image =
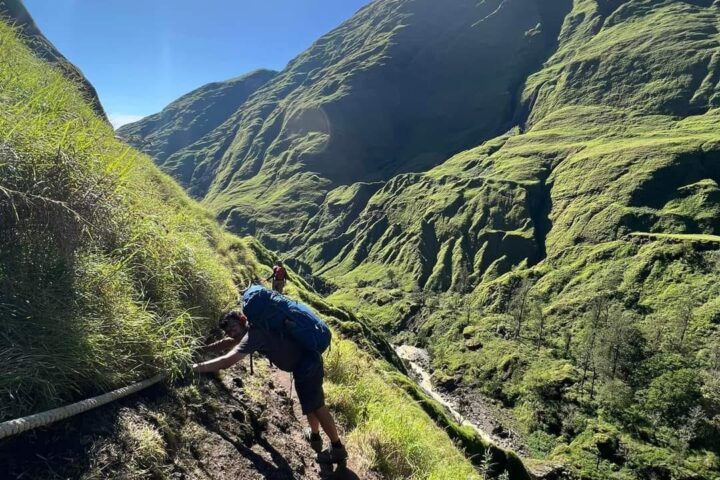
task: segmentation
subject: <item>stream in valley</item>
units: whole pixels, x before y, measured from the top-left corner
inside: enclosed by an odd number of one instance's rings
[[[430,369],[430,356],[426,350],[408,345],[400,345],[394,347],[397,354],[408,364],[411,376],[422,390],[443,406],[446,410],[460,425],[470,427],[474,430],[485,440],[496,444],[504,448],[511,449],[523,456],[528,456],[528,449],[521,437],[513,429],[508,426],[508,421],[504,419],[498,407],[491,405],[488,401],[472,391],[461,387],[451,393],[440,393],[433,384]]]

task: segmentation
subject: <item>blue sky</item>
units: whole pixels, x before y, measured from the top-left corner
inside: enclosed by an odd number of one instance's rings
[[[114,124],[122,124],[156,112],[181,95],[206,83],[234,77],[258,68],[282,69],[287,63],[319,37],[349,17],[370,0],[23,0],[41,30],[67,58],[78,66],[97,89],[104,107]]]

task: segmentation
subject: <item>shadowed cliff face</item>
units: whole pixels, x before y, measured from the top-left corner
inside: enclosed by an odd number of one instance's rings
[[[444,291],[457,283],[458,276],[466,276],[471,286],[492,279],[523,263],[530,265],[576,244],[612,241],[634,231],[669,231],[677,233],[718,233],[713,216],[713,185],[717,182],[715,130],[713,123],[718,84],[716,9],[687,2],[607,2],[578,1],[558,34],[558,47],[543,68],[528,78],[514,119],[525,128],[458,155],[422,175],[399,177],[374,187],[379,191],[368,199],[348,195],[346,186],[333,191],[304,230],[290,238],[290,246],[299,257],[329,278],[357,270],[360,281],[369,281],[378,272],[362,264],[395,267],[411,275],[417,285]],[[346,205],[340,218],[333,211],[333,204]],[[694,214],[690,205],[702,205]]]
[[[107,120],[106,116],[95,89],[78,68],[66,59],[46,38],[37,27],[33,19],[20,0],[0,0],[0,17],[18,28],[26,43],[36,55],[59,68],[64,74],[78,85],[86,98],[100,117]]]
[[[288,67],[247,99],[225,122],[194,143],[161,160],[169,172],[182,179],[193,194],[199,196],[236,230],[246,232],[265,232],[276,245],[286,240],[288,231],[300,228],[317,210],[317,205],[331,188],[352,183],[382,181],[402,172],[427,170],[450,156],[510,129],[523,81],[551,55],[563,17],[570,9],[570,1],[544,2],[517,0],[479,2],[462,0],[440,4],[429,0],[373,2],[290,63]],[[147,121],[133,127],[147,137],[158,128]],[[128,140],[143,149],[143,143],[127,136]]]

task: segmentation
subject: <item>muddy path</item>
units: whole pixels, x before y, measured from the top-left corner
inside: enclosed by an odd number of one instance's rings
[[[300,403],[294,388],[291,374],[275,368],[271,368],[270,373],[270,380],[275,388],[278,388],[282,395],[289,399],[290,403],[290,410],[293,418],[297,419],[302,428],[295,428],[293,431],[293,438],[298,442],[304,442],[302,434],[302,430],[307,424],[305,418],[302,414]],[[332,478],[340,480],[353,480],[357,479],[368,480],[381,480],[383,477],[377,473],[370,470],[358,455],[354,455],[352,448],[348,445],[349,455],[347,469],[334,472],[326,466],[320,466],[320,478]],[[337,425],[342,440],[345,440],[345,433],[341,425]],[[328,445],[328,438],[322,433],[325,447]]]
[[[459,424],[473,428],[482,438],[504,448],[512,450],[525,457],[529,455],[527,444],[512,425],[512,421],[502,412],[500,408],[476,393],[461,387],[450,393],[440,392],[432,382],[430,362],[430,356],[426,350],[408,345],[395,346],[396,353],[409,365],[411,377],[423,391],[445,407],[448,413],[452,415]]]
[[[267,367],[256,368],[255,375],[250,375],[243,366],[237,366],[218,377],[205,377],[175,389],[159,385],[118,402],[78,416],[50,427],[0,441],[0,479],[32,480],[37,479],[160,479],[183,480],[262,479],[284,480],[295,479],[319,480],[325,478],[374,480],[380,478],[373,472],[360,470],[334,473],[321,470],[315,461],[315,454],[301,436],[305,421],[299,413],[299,404],[288,396],[289,376],[286,385],[281,375]]]

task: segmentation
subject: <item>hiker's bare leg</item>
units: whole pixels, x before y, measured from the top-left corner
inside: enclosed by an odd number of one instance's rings
[[[335,422],[327,406],[323,406],[312,413],[319,422],[331,442],[336,442],[340,441]],[[312,429],[312,423],[311,426]]]
[[[314,413],[311,413],[307,415],[307,419],[312,433],[319,433],[320,426],[320,422],[319,420]]]

